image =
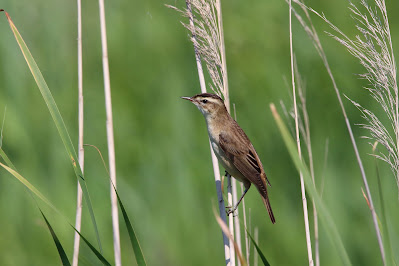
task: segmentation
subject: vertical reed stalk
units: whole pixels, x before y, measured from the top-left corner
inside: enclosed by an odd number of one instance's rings
[[[243,198],[242,203],[243,212],[244,226],[244,233],[245,239],[246,255],[247,265],[249,265],[250,251],[248,235],[247,230],[249,230],[247,226],[246,211],[245,206],[245,202]],[[240,183],[241,191],[241,193],[244,193],[244,187],[243,183]]]
[[[193,29],[191,37],[191,40],[193,44],[195,53],[195,57],[197,65],[198,74],[200,83],[201,91],[203,93],[207,92],[206,88],[204,75],[201,60],[200,54],[198,50],[194,24],[192,11],[191,4],[190,0],[186,0],[186,4],[188,12],[189,18],[189,23],[191,28]],[[211,145],[210,140],[209,142],[210,148],[215,180],[220,216],[224,223],[227,224],[227,220],[222,190],[220,172],[218,161],[214,152]],[[230,244],[229,238],[226,235],[222,230],[223,239],[225,256],[225,261],[226,265],[231,265],[231,259],[230,250],[234,248]]]
[[[221,54],[222,70],[223,90],[223,94],[227,110],[230,114],[230,105],[229,92],[227,71],[227,67],[225,50],[224,35],[222,15],[222,9],[220,0],[216,0],[216,6],[218,22],[219,36],[219,43],[220,47],[219,50]],[[236,236],[235,240],[237,243],[241,253],[242,253],[241,247],[240,226],[238,212],[238,208],[236,213],[232,213],[232,217],[229,217],[229,224],[230,232],[234,238],[234,226],[235,228]],[[232,176],[228,175],[228,181],[232,186],[228,192],[228,202],[229,206],[235,206],[237,199],[237,187],[235,179],[230,180]],[[232,261],[232,265],[235,265],[235,250],[231,248],[232,256],[231,254]],[[230,247],[232,244],[230,242]]]
[[[259,232],[258,227],[255,227],[254,232],[254,238],[256,243],[259,244]],[[258,261],[259,255],[256,248],[254,250],[254,266],[257,266],[258,265]]]
[[[111,181],[110,184],[111,204],[112,212],[113,238],[114,247],[115,265],[120,266],[121,264],[120,235],[119,232],[119,227],[118,210],[116,192],[114,191],[113,184],[116,189],[116,178],[115,155],[114,138],[113,125],[112,108],[111,95],[110,80],[107,45],[106,26],[105,17],[104,0],[99,0],[100,23],[101,27],[102,56],[103,65],[104,85],[105,96],[106,114],[107,139],[108,145],[109,168]]]
[[[191,40],[193,43],[202,93],[206,92],[205,82],[201,60],[205,62],[209,74],[213,84],[209,84],[213,91],[224,98],[227,109],[230,110],[230,105],[228,91],[228,87],[226,63],[224,45],[223,30],[220,0],[212,0],[208,1],[202,0],[186,0],[187,9],[181,10],[173,6],[167,5],[167,7],[174,9],[182,13],[182,15],[189,18],[189,24],[182,24],[192,33]],[[220,181],[220,176],[218,162],[211,148],[212,159],[218,196],[220,216],[226,224],[226,217],[222,191],[222,185]],[[235,250],[229,240],[224,233],[223,237],[225,246],[225,252],[226,264],[234,265],[235,255]],[[234,224],[231,216],[229,224],[231,235],[234,235]],[[228,187],[228,191],[229,206],[233,206],[231,191]],[[231,187],[231,180],[228,179],[229,187]]]
[[[301,148],[299,135],[299,131],[298,114],[297,108],[296,91],[295,86],[294,63],[293,47],[292,36],[292,17],[291,0],[289,2],[289,22],[290,44],[291,70],[292,85],[293,93],[294,112],[295,124],[296,139],[299,157],[302,160]],[[304,182],[302,172],[300,172],[300,179],[301,189],[303,208],[305,228],[306,240],[308,253],[308,257],[309,265],[311,266],[314,264],[313,261],[310,234],[309,224],[308,213],[306,196]]]
[[[236,214],[234,212],[229,215],[229,230],[232,237],[232,238],[228,239],[230,240],[230,247],[232,247],[233,247],[234,243],[234,217],[232,217]],[[226,175],[228,183],[227,185],[228,199],[229,204],[233,204],[232,195],[232,179],[230,174],[228,174]],[[230,249],[230,254],[231,262],[230,264],[231,266],[235,266],[235,253],[233,249],[233,248]],[[235,205],[229,205],[233,207]]]
[[[84,173],[84,159],[83,136],[83,120],[83,82],[82,59],[82,29],[81,4],[81,0],[77,0],[78,22],[78,36],[77,40],[78,56],[78,115],[79,125],[78,148],[78,154],[79,164],[81,168],[82,173]],[[82,189],[79,182],[77,182],[77,202],[75,223],[75,227],[77,231],[81,231],[82,205],[82,198],[83,194]],[[80,242],[80,235],[75,231],[74,241],[73,266],[77,266],[78,262]]]
[[[237,244],[239,250],[242,255],[242,251],[241,236],[240,226],[239,213],[239,208],[237,208],[236,212],[233,217],[234,217],[234,225],[236,238],[235,240]],[[237,183],[235,179],[234,180],[232,184],[233,199],[233,203],[234,207],[237,202],[238,198],[237,191]],[[247,233],[245,229],[246,228],[245,213],[245,203],[244,199],[242,199],[242,203],[244,222],[244,232],[246,237],[247,237]],[[233,104],[234,115],[234,119],[237,120],[237,118],[235,104]],[[243,184],[244,183],[240,182],[241,188],[242,194],[243,192]],[[240,265],[240,261],[238,259],[238,265]],[[247,259],[247,264],[249,264],[248,260]]]
[[[299,97],[301,102],[304,127],[304,132],[305,142],[307,147],[309,164],[310,172],[313,183],[316,189],[314,166],[312,149],[310,133],[310,125],[309,118],[306,105],[306,99],[303,90],[301,82],[300,81],[300,86],[298,86]],[[319,236],[318,221],[318,217],[316,205],[314,199],[312,201],[313,208],[314,224],[314,232],[315,258],[315,262],[316,266],[320,266],[319,245]],[[297,74],[299,77],[299,72]]]

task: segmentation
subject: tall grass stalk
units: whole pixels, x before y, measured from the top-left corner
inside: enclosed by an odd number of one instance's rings
[[[215,0],[215,5],[217,13],[218,28],[219,34],[219,50],[221,59],[222,67],[222,72],[223,88],[221,91],[224,97],[225,104],[229,113],[230,113],[230,103],[228,82],[227,69],[225,50],[224,35],[222,15],[222,9],[220,0]],[[236,236],[235,240],[238,246],[240,253],[242,252],[241,246],[240,227],[238,212],[238,208],[237,211],[229,217],[229,224],[230,232],[234,238],[234,227]],[[227,178],[228,178],[231,185],[230,190],[228,187],[228,202],[229,206],[235,206],[237,201],[237,187],[235,179],[231,179],[229,174]],[[235,265],[235,257],[234,252],[235,250],[231,249],[231,257],[232,265]],[[232,241],[230,239],[230,246],[232,245]],[[238,265],[240,265],[240,261],[238,261]]]
[[[224,233],[227,235],[228,235],[229,239],[233,242],[233,246],[236,251],[236,252],[238,259],[238,260],[242,266],[247,266],[246,261],[245,261],[239,248],[237,243],[235,241],[233,235],[230,234],[229,230],[230,230],[224,222],[217,214],[215,210],[214,209],[214,213],[216,220]]]
[[[291,0],[289,0],[289,23],[290,45],[291,72],[292,87],[294,110],[296,140],[299,157],[302,161],[301,142],[300,144],[298,115],[296,93],[295,81],[294,64],[293,44],[292,37],[292,15]],[[307,202],[304,182],[302,172],[299,172],[300,178],[301,191],[303,208],[305,229],[306,241],[307,246],[308,256],[309,265],[311,266],[315,263],[313,261],[312,250],[310,234],[308,213]]]
[[[106,28],[105,15],[104,4],[104,0],[99,0],[99,5],[100,21],[101,31],[102,53],[105,98],[106,116],[107,137],[108,147],[108,151],[109,167],[111,180],[110,187],[111,201],[112,215],[113,237],[114,248],[115,264],[117,266],[121,266],[121,254],[120,243],[119,222],[118,215],[117,196],[113,186],[117,186],[116,179],[115,154],[113,125],[112,108],[111,94],[110,81],[107,44]]]
[[[308,11],[309,10],[311,11],[327,22],[330,26],[345,38],[347,38],[347,44],[356,44],[348,38],[323,15],[321,15],[316,11],[304,5],[303,0],[292,0],[301,7],[306,16],[307,21],[305,21],[299,13],[295,12],[296,17],[303,27],[312,41],[318,53],[321,58],[331,80],[343,115],[352,144],[359,167],[361,172],[362,180],[366,190],[366,193],[370,203],[370,209],[374,226],[376,233],[379,246],[383,262],[385,263],[385,255],[382,241],[380,227],[379,229],[377,218],[365,171],[357,146],[356,141],[354,137],[351,125],[348,117],[341,97],[341,93],[337,85],[331,69],[328,62],[326,55],[322,46],[319,38],[317,32],[314,27]]]
[[[78,148],[78,154],[79,164],[81,168],[82,173],[84,173],[84,159],[83,136],[83,125],[84,127],[83,118],[83,82],[82,59],[82,29],[81,4],[81,0],[77,0],[77,4],[78,34],[77,40],[78,60],[78,121],[79,125]],[[81,231],[82,205],[82,198],[83,194],[82,189],[79,182],[77,182],[77,202],[75,223],[75,227],[77,231]],[[80,242],[80,235],[75,231],[74,242],[74,248],[72,265],[77,266],[78,262]]]
[[[311,141],[310,132],[310,124],[307,109],[305,91],[305,87],[297,66],[296,62],[294,59],[295,81],[296,79],[295,86],[298,92],[299,100],[298,109],[302,110],[302,114],[297,113],[300,134],[303,136],[303,141],[305,145],[307,152],[308,156],[308,160],[311,178],[315,189],[316,188],[313,157]],[[314,228],[315,259],[315,263],[317,266],[320,265],[319,249],[319,238],[318,221],[318,217],[316,205],[314,199],[312,199],[313,208]],[[291,124],[291,120],[295,120],[295,113],[293,107],[288,111],[283,101],[281,99],[280,103],[284,114],[287,119],[287,122],[291,132],[291,133],[294,138],[296,134],[295,130]],[[326,156],[325,154],[324,167],[326,164]],[[326,155],[328,150],[328,145],[326,145]],[[320,191],[320,195],[322,194]]]
[[[233,216],[234,222],[235,236],[235,240],[237,244],[241,254],[242,254],[241,232],[240,229],[239,210],[239,208],[238,208]],[[238,199],[237,190],[237,183],[235,179],[233,179],[232,186],[233,201],[233,205],[234,207]],[[234,117],[236,121],[237,120],[235,104],[233,104]],[[243,211],[245,211],[245,206],[243,201],[242,203]],[[243,186],[242,182],[240,182],[241,186],[241,191],[243,190]],[[238,259],[238,265],[240,266],[240,262]],[[245,221],[245,214],[244,216],[244,223]],[[244,233],[246,234],[246,230]]]
[[[297,85],[300,102],[300,106],[302,111],[303,125],[302,134],[304,137],[304,142],[306,146],[308,156],[309,168],[312,180],[315,187],[316,188],[315,178],[313,157],[311,141],[310,132],[310,125],[309,118],[307,110],[306,100],[303,83],[296,64],[295,65],[295,70],[297,78]],[[315,258],[315,262],[316,266],[320,266],[319,242],[318,216],[315,202],[312,199],[314,222],[314,236]]]
[[[209,72],[210,65],[209,63],[209,56],[204,56],[204,51],[208,46],[201,47],[201,43],[211,43],[214,39],[215,33],[211,34],[212,37],[208,34],[205,27],[207,27],[214,32],[215,30],[214,22],[206,24],[206,21],[201,21],[194,17],[193,9],[192,5],[194,4],[194,8],[199,12],[204,10],[200,8],[202,3],[197,1],[186,0],[186,10],[180,10],[174,6],[166,5],[166,6],[179,12],[184,16],[189,18],[189,25],[182,23],[184,27],[185,27],[190,31],[191,35],[190,39],[193,44],[195,55],[195,59],[197,64],[197,68],[200,84],[202,94],[203,93],[207,92],[202,64],[202,59],[205,60]],[[212,162],[216,187],[218,201],[219,213],[220,217],[225,224],[227,224],[227,220],[221,180],[219,164],[215,154],[209,141]],[[231,249],[233,249],[231,245],[228,236],[222,231],[226,266],[227,265],[231,265]],[[211,76],[213,72],[215,78],[220,78],[217,71],[210,72]],[[215,55],[211,51],[208,55]],[[209,15],[208,13],[204,12],[204,15]],[[214,78],[211,80],[214,82]]]
[[[256,243],[259,243],[259,231],[258,227],[255,227],[254,232],[254,238]],[[254,266],[257,266],[258,264],[259,255],[256,249],[254,249]]]
[[[226,174],[227,181],[227,185],[228,199],[229,206],[235,206],[231,204],[233,204],[232,189],[232,178],[230,174]],[[229,215],[229,230],[231,237],[229,237],[230,245],[232,248],[234,244],[234,217],[235,213],[231,213],[233,214]],[[230,251],[230,259],[231,257],[230,264],[231,266],[235,266],[235,251],[231,248]]]
[[[247,223],[246,215],[245,202],[243,198],[241,205],[242,204],[243,213],[244,227],[245,246],[246,248],[246,257],[247,263],[249,266],[250,251],[249,240],[247,230],[248,230]],[[244,187],[243,183],[240,183],[241,191],[241,193],[244,193]]]

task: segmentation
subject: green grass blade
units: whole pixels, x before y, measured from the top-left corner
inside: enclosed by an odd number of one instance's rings
[[[6,164],[14,170],[16,171],[16,168],[8,157],[2,149],[1,147],[0,149],[0,155],[3,159]]]
[[[65,217],[46,197],[38,190],[27,180],[17,172],[9,167],[1,163],[0,164],[1,168],[2,167],[10,173],[16,178],[23,184],[32,192],[37,196],[50,207],[58,213],[64,217]]]
[[[73,229],[79,234],[81,238],[87,245],[97,257],[103,264],[103,265],[110,266],[112,265],[102,256],[102,255],[85,237],[72,225],[70,224]]]
[[[0,166],[7,170],[9,172],[15,177],[23,184],[24,184],[28,191],[33,197],[32,193],[34,194],[50,207],[57,213],[61,215],[74,230],[81,236],[84,241],[89,247],[101,262],[105,265],[110,265],[110,263],[102,256],[100,252],[95,249],[93,245],[89,242],[87,240],[68,220],[68,218],[59,211],[46,197],[27,180],[23,177],[17,172],[15,167],[1,148],[0,149],[0,156],[6,161],[8,165],[13,167],[15,169],[13,169],[1,163],[0,162]],[[38,207],[40,211],[41,211],[43,216],[45,216],[44,215],[39,206]],[[47,219],[44,217],[48,226],[49,226]]]
[[[57,212],[60,213],[47,199],[46,197],[42,195],[39,191],[24,178],[16,172],[16,168],[15,167],[11,161],[2,149],[0,147],[0,155],[6,163],[8,165],[12,168],[7,169],[6,166],[0,163],[0,165],[12,174],[22,183],[29,189],[32,194],[32,192],[34,193],[52,208]],[[45,221],[52,236],[63,264],[63,265],[67,266],[71,264],[70,263],[64,250],[59,240],[47,219],[37,203],[36,203]]]
[[[48,221],[46,217],[40,208],[39,209],[45,221],[57,248],[59,254],[63,265],[65,266],[69,266],[71,265],[65,252],[60,242],[53,229]]]
[[[381,205],[381,224],[380,228],[383,236],[384,246],[386,257],[386,261],[387,265],[396,265],[394,258],[392,255],[392,250],[390,238],[389,234],[387,221],[386,217],[384,200],[381,182],[380,174],[379,172],[378,161],[376,157],[374,157],[374,161],[376,166],[376,172],[378,184],[379,194]],[[374,147],[373,149],[373,154],[374,152]]]
[[[46,103],[63,142],[69,158],[70,158],[76,176],[81,185],[83,193],[91,218],[96,235],[100,251],[102,251],[101,243],[98,231],[98,229],[87,186],[80,167],[78,164],[78,159],[73,145],[64,122],[58,108],[41,72],[23,39],[7,12],[5,12],[11,29],[26,61],[31,72]]]
[[[320,219],[325,227],[327,233],[329,237],[332,241],[340,256],[344,265],[351,265],[351,263],[342,241],[338,231],[333,220],[331,216],[316,190],[312,181],[309,171],[305,165],[300,159],[298,154],[296,145],[289,132],[275,108],[274,104],[271,104],[270,108],[271,108],[273,115],[281,134],[291,157],[298,171],[302,172],[307,191],[314,201],[317,207]]]
[[[109,172],[101,152],[97,147],[93,145],[85,144],[86,145],[95,148],[99,155],[102,161],[104,167],[108,175],[110,181],[117,196],[118,202],[122,212],[124,219],[125,224],[127,228],[131,244],[135,254],[136,261],[139,266],[144,265],[146,265],[145,259],[140,245],[139,242],[129,218],[120,198],[117,190],[110,177],[109,176]]]
[[[246,228],[247,233],[250,238],[250,239],[254,245],[254,246],[256,249],[262,261],[265,266],[270,266],[270,265],[263,253],[259,247],[256,242],[253,238],[249,231]]]
[[[118,193],[114,185],[113,186],[113,187],[116,193],[119,205],[121,209],[125,223],[129,236],[132,247],[135,255],[136,261],[138,266],[145,266],[146,264],[144,256],[140,245],[138,239],[132,226],[128,216],[123,205]]]

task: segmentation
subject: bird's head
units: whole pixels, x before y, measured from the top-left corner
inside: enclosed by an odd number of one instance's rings
[[[215,94],[207,93],[201,93],[203,94],[198,94],[192,97],[182,97],[180,98],[188,100],[190,101],[197,106],[198,110],[199,109],[206,119],[211,118],[217,116],[219,112],[227,112],[226,108],[223,101],[220,97]]]

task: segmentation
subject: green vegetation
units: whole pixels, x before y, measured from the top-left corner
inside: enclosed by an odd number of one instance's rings
[[[217,200],[207,137],[203,119],[199,113],[182,102],[179,96],[192,96],[200,91],[193,50],[186,30],[178,21],[185,19],[163,5],[168,4],[184,7],[184,2],[145,1],[106,2],[107,27],[116,151],[116,166],[118,193],[134,228],[125,229],[120,214],[122,261],[125,265],[135,264],[129,234],[138,236],[147,265],[222,265],[224,261],[221,231],[214,217],[212,208]],[[299,179],[297,171],[270,112],[269,103],[290,102],[289,90],[290,62],[288,24],[288,7],[284,1],[270,2],[223,1],[223,19],[231,103],[235,103],[239,123],[247,133],[259,154],[271,182],[270,197],[277,223],[271,224],[257,193],[251,189],[245,198],[246,207],[251,209],[251,229],[259,227],[259,247],[271,265],[307,265],[307,256]],[[315,168],[316,188],[334,222],[352,265],[381,265],[381,258],[370,212],[361,190],[363,184],[354,153],[339,106],[328,75],[318,55],[300,24],[293,19],[294,49],[299,70],[305,81]],[[0,13],[0,49],[2,57],[0,64],[0,116],[5,116],[1,146],[19,172],[70,220],[74,220],[76,201],[76,177],[61,139],[3,13]],[[76,5],[73,1],[7,1],[0,6],[9,13],[36,61],[58,106],[76,150],[78,139],[77,109]],[[43,218],[34,201],[22,184],[1,167],[0,172],[0,203],[2,236],[0,240],[0,265],[55,265],[61,262],[54,240],[58,239],[71,262],[74,232],[64,217],[39,200],[37,202],[47,219]],[[106,158],[107,151],[100,35],[97,3],[84,1],[83,6],[83,82],[85,106],[85,143],[97,146]],[[399,263],[399,255],[394,249],[399,246],[398,186],[389,166],[380,162],[378,179],[372,148],[361,136],[368,135],[367,131],[354,125],[354,132],[364,164],[377,213],[390,235],[393,260]],[[362,87],[370,85],[353,74],[364,72],[357,60],[323,31],[331,31],[325,22],[313,15],[315,25],[341,92],[377,113],[383,112]],[[86,148],[84,176],[90,195],[105,259],[113,264],[112,228],[108,174],[95,149]],[[346,1],[307,3],[325,15],[351,37],[356,34]],[[319,222],[320,256],[322,265],[340,265],[342,259],[327,235],[331,233]],[[97,242],[88,207],[84,202],[83,209],[82,233],[97,249]],[[98,260],[88,247],[81,243],[80,265],[98,264]],[[399,10],[398,2],[392,1],[387,3],[391,31],[395,33],[399,27],[399,19],[391,10]],[[343,100],[352,124],[364,123],[358,110],[349,101]],[[329,139],[328,161],[324,167],[325,142]],[[393,35],[393,49],[398,51],[399,35]],[[53,238],[48,228],[49,224],[58,237]],[[310,197],[308,203],[310,217],[312,213]]]

